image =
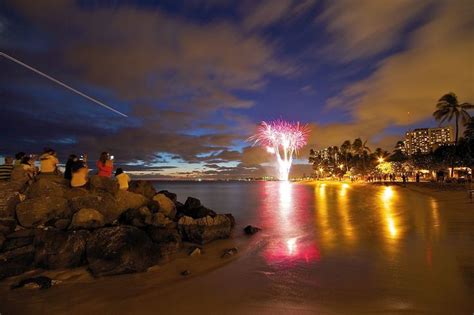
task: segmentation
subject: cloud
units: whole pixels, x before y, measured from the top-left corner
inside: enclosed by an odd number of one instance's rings
[[[270,0],[263,0],[258,2],[252,1],[247,1],[247,5],[243,5],[243,9],[246,13],[243,22],[243,27],[247,30],[262,29],[283,20],[287,20],[308,12],[313,7],[316,2],[315,0],[280,0],[276,1]]]
[[[333,43],[330,48],[331,55],[346,61],[364,57],[368,57],[384,51],[390,48],[399,41],[402,32],[406,30],[409,22],[412,22],[415,17],[421,13],[426,13],[426,9],[432,1],[414,1],[408,0],[386,1],[362,0],[357,1],[345,0],[329,1],[323,13],[318,17],[317,21],[325,23],[327,31],[333,38]]]
[[[408,46],[404,51],[391,55],[381,62],[375,71],[367,78],[348,85],[343,91],[329,101],[327,105],[332,109],[347,111],[352,115],[352,122],[347,124],[329,124],[313,126],[312,143],[327,144],[340,144],[344,139],[359,137],[372,139],[379,135],[389,126],[409,126],[430,118],[435,108],[436,101],[444,94],[451,91],[457,93],[461,101],[474,102],[472,58],[474,31],[472,27],[474,21],[470,1],[447,1],[439,3],[431,19],[414,31],[408,39]]]

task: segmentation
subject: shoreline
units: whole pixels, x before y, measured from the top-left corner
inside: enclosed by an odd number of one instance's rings
[[[99,277],[95,278],[88,272],[86,267],[70,269],[51,270],[37,269],[26,272],[20,275],[7,278],[0,281],[0,297],[1,313],[16,314],[38,313],[39,309],[44,310],[49,309],[45,313],[51,312],[61,314],[82,313],[76,309],[71,310],[71,305],[65,301],[50,306],[50,301],[56,299],[58,295],[68,296],[68,291],[72,294],[81,289],[99,293],[121,285],[125,282],[134,285],[127,288],[127,293],[124,297],[129,297],[132,290],[142,291],[148,288],[155,290],[168,290],[181,284],[185,281],[196,283],[197,279],[236,262],[249,252],[252,245],[262,241],[260,235],[248,236],[243,233],[242,227],[236,225],[235,235],[228,239],[217,240],[205,245],[197,245],[185,242],[181,249],[171,261],[164,261],[148,268],[145,272]],[[42,275],[58,281],[59,283],[46,290],[28,287],[11,290],[10,286],[22,279]],[[101,295],[102,304],[116,304],[116,294]],[[230,257],[221,257],[226,249],[234,247],[238,248],[238,252]],[[201,254],[196,257],[189,256],[189,251],[196,247],[201,248]],[[92,306],[85,301],[75,301],[87,309]],[[189,269],[190,275],[184,275],[180,273]],[[29,303],[24,303],[27,298]]]

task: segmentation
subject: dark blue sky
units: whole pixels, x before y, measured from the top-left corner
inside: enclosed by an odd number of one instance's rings
[[[468,1],[415,1],[331,1],[315,0],[219,1],[215,0],[163,1],[7,1],[0,2],[0,50],[36,67],[128,115],[124,118],[72,93],[5,59],[0,59],[0,131],[2,135],[0,155],[12,154],[18,151],[38,152],[45,146],[55,147],[63,158],[70,153],[88,152],[92,157],[104,150],[110,151],[129,169],[151,169],[161,176],[226,177],[266,174],[267,170],[259,166],[270,159],[260,148],[251,148],[246,140],[260,121],[281,118],[310,124],[312,130],[308,148],[338,145],[347,139],[364,138],[373,146],[380,146],[390,150],[407,128],[435,126],[431,117],[436,101],[442,94],[452,91],[463,101],[473,101],[473,5]]]

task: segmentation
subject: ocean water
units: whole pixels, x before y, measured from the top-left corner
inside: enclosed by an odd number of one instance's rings
[[[216,288],[220,288],[218,297],[230,307],[229,313],[281,313],[362,314],[374,313],[381,314],[471,314],[474,310],[474,206],[463,193],[440,193],[433,195],[420,193],[401,187],[322,183],[246,182],[156,182],[157,189],[165,188],[178,194],[178,199],[184,202],[187,195],[197,197],[207,206],[219,212],[233,213],[238,223],[236,234],[248,223],[262,228],[262,232],[251,238],[251,246],[236,263],[203,277],[203,288],[198,296],[212,303]]]

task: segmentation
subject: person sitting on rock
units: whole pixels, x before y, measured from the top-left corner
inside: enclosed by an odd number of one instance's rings
[[[13,158],[11,157],[5,157],[4,162],[4,164],[0,166],[0,181],[9,181],[11,177],[11,174],[13,170]]]
[[[88,174],[89,170],[87,166],[87,164],[80,160],[76,160],[71,166],[72,177],[71,182],[71,187],[75,188],[84,187],[88,184]]]
[[[27,155],[26,154],[25,152],[20,152],[16,154],[15,153],[15,157],[14,166],[19,166],[21,163],[22,158]]]
[[[31,155],[24,155],[19,166],[15,166],[11,174],[11,181],[23,184],[32,182],[37,173],[36,167],[34,166],[35,160],[35,156]]]
[[[59,162],[56,156],[56,152],[50,148],[45,148],[43,153],[40,157],[40,173],[43,174],[57,174],[58,170],[57,166]]]
[[[115,176],[119,184],[119,189],[124,190],[128,190],[129,186],[129,182],[131,181],[130,177],[128,174],[124,173],[122,168],[117,168],[116,173],[115,171]]]
[[[68,159],[65,165],[64,178],[68,180],[71,180],[72,178],[72,165],[79,160],[77,156],[78,155],[72,154],[68,157]]]
[[[113,170],[113,158],[115,157],[111,156],[108,152],[102,152],[99,159],[96,164],[97,165],[98,173],[99,176],[107,177],[111,177]]]

